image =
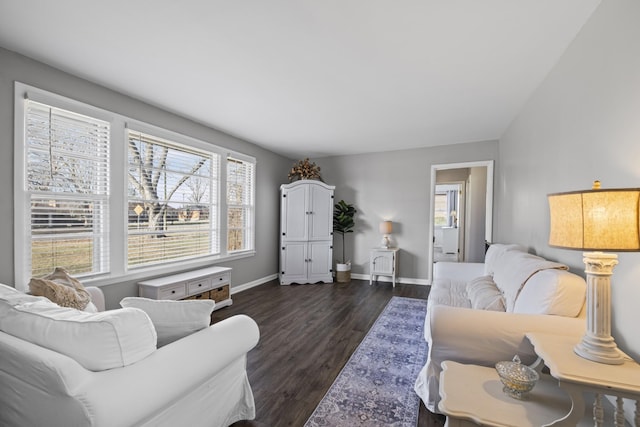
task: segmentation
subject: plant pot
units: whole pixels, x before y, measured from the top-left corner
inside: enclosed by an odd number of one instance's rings
[[[336,278],[337,282],[343,283],[350,282],[351,278],[351,264],[350,262],[345,264],[337,263],[336,266]]]

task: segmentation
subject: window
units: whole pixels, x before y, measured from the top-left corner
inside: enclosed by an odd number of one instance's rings
[[[255,239],[255,158],[223,148],[21,84],[16,82],[15,200],[14,205],[15,233],[16,287],[24,289],[30,278],[48,274],[56,267],[64,267],[72,274],[96,284],[114,282],[125,275],[132,279],[174,270],[177,262],[180,267],[210,265],[212,261],[253,255]]]
[[[30,253],[28,264],[32,276],[48,274],[57,266],[64,266],[71,274],[94,275],[108,272],[109,264],[108,254],[109,172],[109,138],[110,126],[107,122],[27,100],[25,104],[25,138],[26,166],[25,187],[29,200],[30,220],[28,225]]]
[[[227,163],[227,249],[230,253],[244,250],[253,249],[253,225],[254,197],[253,193],[254,183],[254,164],[249,162],[228,157]]]
[[[217,179],[219,158],[217,154],[200,151],[136,131],[128,131],[128,239],[127,262],[130,267],[219,253],[217,221]]]
[[[458,220],[458,213],[459,199],[462,188],[460,184],[453,183],[451,184],[436,184],[434,203],[434,226],[439,227],[453,227],[457,226]]]
[[[448,223],[447,197],[447,193],[435,193],[434,208],[434,226],[446,226]]]

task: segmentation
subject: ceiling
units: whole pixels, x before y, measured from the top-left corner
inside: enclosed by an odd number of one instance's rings
[[[244,139],[291,158],[353,154],[498,139],[598,5],[601,0],[269,0],[134,0],[87,1],[83,0],[0,0],[0,46]]]

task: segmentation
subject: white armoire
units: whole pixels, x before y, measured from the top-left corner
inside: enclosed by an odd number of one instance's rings
[[[301,284],[323,282],[333,283],[332,264],[334,187],[317,180],[302,180],[281,186],[280,272],[279,276],[281,285],[287,285],[293,283]]]

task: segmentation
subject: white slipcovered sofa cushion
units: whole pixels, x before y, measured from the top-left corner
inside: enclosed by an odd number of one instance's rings
[[[436,280],[437,285],[432,286],[429,293],[428,304],[428,309],[430,305],[445,305],[471,308],[471,304],[467,292],[467,282],[463,280],[453,279],[441,278]]]
[[[71,357],[88,370],[98,371],[127,366],[143,359],[155,351],[157,336],[151,320],[142,310],[130,308],[97,313],[89,313],[70,308],[61,307],[45,298],[23,294],[10,287],[0,284],[0,331]]]
[[[134,307],[143,310],[150,318],[156,330],[158,337],[158,348],[163,346],[200,330],[209,327],[211,320],[211,314],[216,303],[211,299],[174,301],[172,300],[155,300],[139,297],[126,297],[119,303],[123,308]]]

